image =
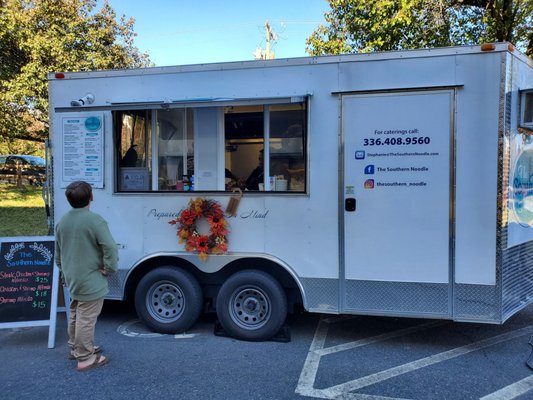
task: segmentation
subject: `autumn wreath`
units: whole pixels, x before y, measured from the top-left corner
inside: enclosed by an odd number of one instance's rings
[[[227,222],[224,218],[224,214],[219,203],[213,200],[209,200],[201,198],[196,198],[189,201],[188,208],[182,210],[175,219],[168,222],[173,225],[179,224],[177,232],[180,244],[185,243],[185,250],[191,252],[198,252],[199,258],[203,261],[207,260],[208,254],[223,254],[227,252],[227,241],[226,236],[228,233]],[[197,221],[202,218],[206,218],[210,227],[210,231],[208,235],[202,235],[198,233],[196,226]]]

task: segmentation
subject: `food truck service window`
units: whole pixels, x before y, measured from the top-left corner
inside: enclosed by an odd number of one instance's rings
[[[175,108],[113,111],[115,139],[117,192],[130,192],[232,191],[238,188],[244,191],[267,191],[285,193],[301,193],[306,191],[307,105],[305,101],[274,104],[243,104]]]

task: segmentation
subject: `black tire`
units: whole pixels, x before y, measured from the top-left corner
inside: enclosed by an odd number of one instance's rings
[[[202,290],[195,277],[183,269],[172,267],[159,267],[146,274],[138,284],[135,294],[135,307],[139,317],[149,329],[161,333],[177,333],[186,331],[196,322],[202,310],[203,300]]]
[[[264,272],[256,270],[246,270],[234,274],[223,283],[217,297],[216,306],[217,315],[220,323],[225,332],[231,336],[242,340],[255,341],[261,341],[270,339],[279,332],[287,316],[287,302],[286,295],[281,285],[270,275]]]

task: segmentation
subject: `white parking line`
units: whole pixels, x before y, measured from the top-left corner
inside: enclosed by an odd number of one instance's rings
[[[321,319],[319,322],[304,365],[295,392],[304,395],[315,397],[322,397],[311,394],[315,392],[314,385],[321,356],[317,352],[323,348],[327,336],[329,324],[325,322]]]
[[[195,334],[189,334],[183,333],[181,334],[175,334],[174,337],[176,339],[186,339],[193,338],[197,335]]]
[[[313,388],[321,356],[333,353],[330,349],[336,349],[337,352],[362,345],[373,343],[385,340],[392,337],[399,336],[401,331],[404,334],[425,329],[434,326],[442,324],[442,322],[429,323],[377,336],[375,340],[367,341],[366,339],[328,348],[324,348],[325,341],[327,336],[330,323],[341,322],[347,319],[339,317],[335,318],[326,318],[319,321],[310,349],[300,376],[296,391],[295,392],[302,395],[318,398],[332,398],[321,389],[317,389]],[[358,400],[405,400],[405,399],[385,397],[381,396],[349,393],[344,393],[341,395],[335,395],[335,399]]]
[[[402,336],[411,333],[427,329],[438,326],[442,326],[446,323],[439,321],[437,322],[433,322],[407,328],[364,339],[318,350],[317,351],[321,356],[347,350],[354,348],[371,344],[387,340],[393,338]]]
[[[375,395],[356,394],[354,393],[346,393],[342,395],[334,398],[336,399],[334,400],[410,400],[412,399],[394,398]]]
[[[457,348],[411,362],[354,380],[338,385],[329,388],[324,390],[327,394],[333,397],[384,381],[385,380],[441,362],[506,341],[525,335],[531,335],[531,326],[523,328]]]
[[[155,333],[153,332],[147,333],[143,333],[137,332],[130,327],[137,324],[141,324],[141,322],[138,318],[133,320],[129,321],[122,324],[117,328],[117,332],[122,335],[129,337],[148,338],[156,338],[166,336],[166,334]],[[189,334],[183,333],[181,334],[176,334],[172,336],[176,339],[187,339],[192,338],[196,336],[196,334]]]
[[[129,321],[122,324],[116,329],[118,333],[128,337],[154,338],[158,337],[165,336],[164,334],[154,333],[140,333],[135,331],[131,329],[131,326],[140,323],[140,319],[135,319],[130,321]]]
[[[522,395],[529,391],[533,389],[533,376],[530,376],[501,389],[493,393],[480,398],[480,400],[510,400]]]
[[[324,321],[320,320],[312,343],[299,379],[295,393],[311,397],[331,399],[336,398],[366,400],[391,399],[393,398],[370,395],[349,393],[354,391],[386,380],[413,371],[472,352],[531,333],[531,326],[512,331],[431,356],[427,357],[334,386],[322,389],[315,389],[314,385],[321,357],[330,354],[381,341],[437,326],[445,322],[433,322],[380,335],[328,348],[323,348],[328,334],[329,324]],[[523,389],[522,385],[516,388],[516,390]],[[533,384],[528,381],[523,385]],[[495,398],[489,400],[500,400],[496,396]],[[512,399],[510,397],[501,399]]]

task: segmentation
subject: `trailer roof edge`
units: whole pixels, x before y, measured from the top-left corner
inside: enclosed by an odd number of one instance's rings
[[[509,42],[494,43],[492,51],[483,51],[480,45],[462,46],[406,50],[401,50],[382,52],[363,53],[317,56],[273,59],[274,60],[250,60],[213,63],[205,63],[170,66],[162,66],[126,69],[104,70],[48,73],[48,80],[54,81],[59,80],[97,78],[120,76],[144,76],[158,74],[165,74],[191,72],[257,68],[325,64],[344,62],[371,61],[446,56],[468,54],[476,54],[500,52],[511,52],[529,64],[533,64],[532,60],[515,49]],[[61,77],[56,77],[57,73]]]

